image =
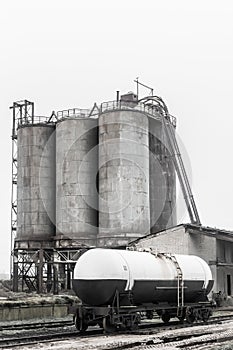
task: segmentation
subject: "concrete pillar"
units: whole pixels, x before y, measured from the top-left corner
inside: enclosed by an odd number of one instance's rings
[[[18,251],[14,250],[13,265],[13,292],[18,292],[18,281],[19,283],[18,278]]]

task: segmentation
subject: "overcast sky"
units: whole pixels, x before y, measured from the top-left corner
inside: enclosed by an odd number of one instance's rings
[[[115,91],[119,90],[123,93],[135,89],[134,78],[139,77],[141,81],[153,87],[155,94],[163,97],[169,107],[170,113],[176,116],[178,121],[177,131],[185,147],[192,170],[192,187],[203,224],[214,227],[233,229],[233,164],[232,154],[233,148],[233,119],[232,110],[233,76],[233,4],[231,0],[216,1],[212,0],[117,0],[84,0],[43,0],[37,1],[27,0],[1,1],[0,10],[0,54],[1,89],[0,108],[1,118],[0,135],[1,179],[0,184],[1,212],[0,272],[9,270],[10,239],[11,151],[11,114],[9,108],[13,101],[27,99],[35,102],[37,115],[50,115],[51,111],[74,107],[91,108],[94,102],[101,102],[115,99]],[[187,217],[181,217],[180,221],[187,221]]]

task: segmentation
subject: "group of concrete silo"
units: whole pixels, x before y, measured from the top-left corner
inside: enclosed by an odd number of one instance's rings
[[[134,104],[131,108],[126,102],[121,108],[109,109],[101,112],[97,118],[75,116],[63,118],[52,124],[25,124],[18,127],[18,187],[17,197],[18,207],[17,240],[50,240],[67,238],[81,245],[114,246],[126,244],[130,241],[150,233],[159,231],[176,224],[176,214],[175,210],[176,194],[175,173],[171,157],[167,148],[161,120],[139,110]]]

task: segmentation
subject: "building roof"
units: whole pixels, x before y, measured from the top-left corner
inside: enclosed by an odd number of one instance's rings
[[[167,229],[155,233],[151,233],[143,237],[141,237],[136,240],[132,241],[129,245],[139,242],[144,239],[151,238],[158,236],[162,234],[170,233],[171,231],[175,231],[183,227],[184,228],[186,232],[197,234],[202,234],[214,237],[217,239],[225,240],[233,242],[233,231],[226,230],[222,229],[209,227],[207,226],[197,225],[189,223],[184,223],[186,224],[180,224]]]

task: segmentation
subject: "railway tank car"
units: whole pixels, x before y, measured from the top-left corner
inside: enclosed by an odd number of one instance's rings
[[[103,325],[105,330],[112,328],[131,328],[140,323],[141,318],[152,318],[155,312],[160,316],[164,322],[168,322],[171,317],[177,317],[182,320],[186,318],[188,322],[193,322],[197,319],[207,320],[211,313],[211,305],[207,296],[211,290],[213,285],[212,275],[209,267],[204,260],[196,256],[169,254],[155,254],[147,252],[107,249],[90,249],[81,256],[77,262],[74,272],[73,289],[76,294],[82,301],[82,305],[78,308],[75,319],[77,328],[81,331],[85,330],[89,325],[98,324]]]

